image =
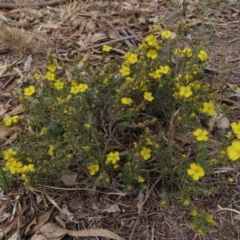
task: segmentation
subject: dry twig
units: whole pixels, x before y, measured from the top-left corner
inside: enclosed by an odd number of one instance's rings
[[[52,6],[62,4],[68,1],[66,0],[51,0],[49,1],[36,2],[22,3],[0,3],[0,9],[13,9],[26,7],[29,8],[35,8],[48,6]]]

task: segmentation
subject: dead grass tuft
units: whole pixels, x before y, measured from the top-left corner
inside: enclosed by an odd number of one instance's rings
[[[4,45],[8,48],[13,52],[22,55],[27,55],[42,52],[43,49],[46,49],[47,46],[51,46],[48,39],[48,42],[39,35],[37,33],[31,32],[26,31],[26,30],[13,27],[2,26],[1,28],[0,37],[0,43]]]

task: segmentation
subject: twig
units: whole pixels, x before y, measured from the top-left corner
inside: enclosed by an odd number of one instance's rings
[[[240,214],[240,211],[234,209],[228,208],[222,208],[219,204],[218,206],[219,210],[218,208],[217,212],[220,211],[229,211],[234,212],[238,214]]]
[[[125,196],[130,194],[127,192],[121,192],[120,190],[116,189],[115,190],[119,192],[105,192],[94,189],[86,188],[77,188],[79,187],[73,188],[67,188],[57,187],[45,185],[39,185],[39,187],[44,187],[52,189],[62,190],[67,191],[92,191],[103,194],[108,195],[112,195]],[[35,191],[37,191],[36,188]],[[38,190],[38,191],[42,192],[39,190]]]
[[[160,180],[162,178],[162,174],[155,182],[152,186],[150,190],[148,191],[143,202],[142,203],[140,207],[138,216],[136,220],[130,236],[129,239],[130,240],[131,240],[136,227],[139,219],[140,218],[143,207],[146,202],[147,201],[150,194],[156,185]]]
[[[240,36],[239,38],[236,38],[230,41],[228,41],[228,45],[229,45],[239,40],[240,40]]]
[[[115,42],[117,42],[128,39],[135,38],[134,36],[125,36],[127,37],[122,37],[117,39],[108,41],[103,43],[97,44],[89,47],[77,49],[76,51],[79,52],[79,51],[83,51],[97,47],[98,47],[108,44]]]
[[[227,61],[227,63],[232,63],[233,62],[240,61],[240,57],[233,59]]]
[[[26,7],[31,8],[41,7],[50,6],[58,5],[59,4],[64,3],[68,0],[52,0],[48,1],[37,2],[21,3],[0,3],[0,9],[13,9]]]

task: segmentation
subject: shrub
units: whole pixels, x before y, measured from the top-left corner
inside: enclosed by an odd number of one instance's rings
[[[89,60],[78,58],[74,67],[68,65],[64,68],[73,75],[70,79],[58,65],[57,60],[48,54],[47,66],[42,76],[35,72],[29,82],[29,86],[24,88],[20,100],[25,109],[25,117],[19,120],[25,127],[19,134],[19,139],[16,150],[11,148],[4,151],[3,157],[6,161],[4,170],[12,176],[18,175],[27,184],[50,181],[60,177],[62,171],[75,163],[81,171],[82,178],[89,179],[93,177],[98,181],[108,183],[117,181],[128,189],[139,186],[145,189],[150,179],[162,177],[166,190],[170,193],[176,192],[177,196],[184,200],[194,195],[212,193],[217,189],[208,186],[208,179],[213,173],[214,167],[227,163],[226,155],[234,161],[240,158],[238,146],[240,141],[233,139],[240,138],[240,123],[232,123],[233,134],[221,142],[216,140],[208,124],[213,118],[226,111],[221,99],[215,97],[217,89],[224,96],[222,89],[211,86],[205,79],[204,69],[208,64],[208,55],[202,46],[198,46],[193,49],[188,46],[184,46],[181,36],[175,36],[170,30],[162,32],[159,40],[156,32],[147,36],[137,49],[131,49],[124,55],[124,59],[118,58],[109,63],[105,60],[112,48],[108,45],[103,46],[103,58],[97,68],[92,67]],[[15,124],[14,119],[8,119],[3,121],[7,127]],[[79,60],[84,64],[78,69]]]

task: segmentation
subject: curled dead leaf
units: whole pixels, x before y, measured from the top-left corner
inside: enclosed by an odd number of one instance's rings
[[[67,234],[74,237],[103,237],[118,240],[124,240],[123,238],[116,234],[110,231],[103,229],[92,229],[76,231],[65,229],[58,227],[56,224],[52,223],[48,223],[46,224],[40,228],[38,233],[34,235],[43,236],[48,239],[55,239],[55,240],[63,238],[65,234]],[[35,238],[37,237],[30,239],[32,240],[38,240],[42,238]]]
[[[26,227],[25,231],[25,235],[29,235],[34,233],[41,227],[46,223],[51,215],[53,209],[53,207],[50,211],[40,216],[34,218]]]
[[[94,43],[99,41],[102,40],[107,39],[108,38],[107,34],[103,33],[96,33],[92,35],[90,39],[90,41]]]
[[[77,176],[77,173],[70,171],[64,171],[62,174],[62,175],[61,179],[66,186],[71,186],[75,185]]]

